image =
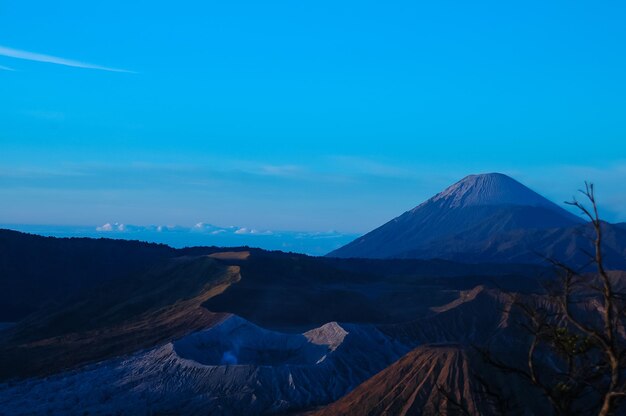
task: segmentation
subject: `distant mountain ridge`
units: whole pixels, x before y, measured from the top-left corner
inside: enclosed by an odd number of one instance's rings
[[[348,244],[328,254],[329,257],[356,258],[419,258],[424,259],[439,258],[467,262],[541,262],[543,255],[556,257],[560,260],[579,262],[577,247],[587,249],[586,237],[590,232],[583,219],[567,211],[508,176],[498,173],[468,176],[421,204]],[[611,267],[626,267],[626,260],[623,254],[626,246],[626,234],[621,227],[605,224],[613,238],[607,241],[608,249],[614,253],[610,258]]]
[[[274,230],[240,226],[231,226],[223,227],[201,222],[191,226],[167,225],[138,225],[111,222],[96,226],[52,225],[0,224],[0,229],[7,229],[50,237],[104,238],[141,241],[165,244],[174,248],[182,248],[196,246],[218,246],[222,247],[245,246],[256,247],[271,250],[279,250],[297,252],[310,255],[323,255],[330,251],[348,243],[359,235],[349,233],[343,233],[331,230],[325,231],[302,231]]]

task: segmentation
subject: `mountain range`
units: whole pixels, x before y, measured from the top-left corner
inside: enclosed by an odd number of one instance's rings
[[[173,248],[166,245],[125,240],[47,237],[0,229],[0,413],[8,415],[84,414],[349,415],[495,415],[499,414],[552,415],[543,393],[514,375],[497,371],[479,356],[476,346],[490,345],[493,352],[521,365],[528,359],[529,334],[520,324],[520,311],[513,306],[520,298],[549,310],[545,283],[553,283],[558,276],[542,255],[583,266],[590,233],[589,224],[503,174],[471,175],[399,217],[323,258],[247,247],[202,247]],[[620,291],[626,286],[626,227],[622,224],[602,224],[610,277]],[[594,299],[579,302],[573,311],[593,318],[597,306]],[[490,400],[495,392],[507,402]]]

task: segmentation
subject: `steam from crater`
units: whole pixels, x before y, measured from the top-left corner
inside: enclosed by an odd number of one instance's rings
[[[230,351],[225,351],[222,356],[220,364],[223,365],[235,365],[239,362],[236,355],[233,351],[229,350]]]

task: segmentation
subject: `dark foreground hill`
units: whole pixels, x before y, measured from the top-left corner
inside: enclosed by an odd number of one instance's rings
[[[37,311],[74,303],[106,284],[114,288],[134,281],[148,272],[168,267],[168,261],[175,258],[203,256],[226,250],[247,251],[253,254],[249,261],[233,258],[222,258],[222,262],[245,267],[249,282],[254,281],[256,294],[261,294],[263,290],[277,290],[281,287],[286,290],[293,287],[299,282],[311,289],[312,285],[320,285],[324,283],[341,282],[346,285],[369,280],[374,281],[386,276],[392,279],[403,278],[413,280],[418,277],[490,276],[494,277],[521,274],[528,276],[542,274],[541,269],[517,264],[497,266],[488,264],[471,266],[447,261],[396,260],[382,261],[327,259],[289,253],[272,252],[244,247],[226,249],[215,247],[197,247],[182,249],[175,249],[165,245],[133,241],[104,239],[43,237],[9,230],[0,230],[0,323],[18,321]],[[319,324],[323,317],[319,316],[314,323]]]
[[[80,292],[110,280],[124,278],[142,271],[159,261],[174,256],[175,250],[165,245],[144,243],[135,241],[81,238],[64,238],[44,237],[8,230],[0,229],[0,322],[5,322],[18,320],[48,304],[54,304],[58,299],[70,297]]]
[[[127,259],[124,267],[119,266],[103,272],[102,258],[94,253],[80,259],[80,273],[73,269],[71,262],[85,252],[85,246],[97,251],[98,244],[121,257],[129,242],[114,240],[56,239],[7,232],[3,236],[19,243],[11,246],[12,259],[54,255],[56,266],[48,269],[47,263],[12,262],[11,276],[25,276],[16,280],[12,301],[17,304],[30,302],[33,294],[25,289],[45,279],[44,286],[72,288],[73,284],[88,283],[90,287],[75,288],[72,296],[55,295],[55,291],[31,313],[0,334],[0,378],[6,378],[53,374],[58,371],[152,347],[213,325],[229,314],[236,314],[266,328],[300,332],[334,321],[370,324],[386,324],[410,321],[430,313],[430,307],[451,301],[463,290],[482,284],[527,291],[537,289],[536,278],[547,273],[546,269],[522,265],[466,265],[445,261],[399,260],[353,260],[318,258],[295,254],[240,248],[224,252],[212,247],[175,250],[168,247],[135,242],[130,246],[141,250],[127,252],[127,256],[150,254],[149,261],[141,263]],[[36,252],[44,244],[45,250]]]

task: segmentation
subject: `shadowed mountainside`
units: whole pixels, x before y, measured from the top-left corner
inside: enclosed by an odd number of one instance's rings
[[[449,262],[405,260],[376,260],[315,258],[301,255],[269,252],[254,252],[244,261],[230,261],[241,268],[242,280],[219,296],[206,301],[204,305],[210,311],[234,313],[258,325],[279,330],[301,331],[333,321],[376,324],[403,322],[410,321],[430,313],[429,307],[446,303],[455,298],[460,290],[470,289],[478,284],[483,284],[523,291],[538,290],[537,277],[548,274],[547,270],[535,266],[517,265],[465,265]]]
[[[543,262],[545,258],[551,258],[575,266],[583,266],[589,263],[589,257],[586,253],[593,252],[593,230],[591,225],[586,224],[567,228],[535,229],[528,230],[518,229],[496,234],[479,241],[465,239],[466,234],[460,234],[444,240],[434,242],[424,248],[403,253],[398,257],[413,258],[423,258],[435,253],[441,258],[459,262],[486,262],[495,261],[507,263],[536,263]],[[604,251],[607,266],[616,269],[626,269],[626,230],[608,223],[603,223]],[[469,230],[467,234],[476,235],[473,230]]]
[[[3,333],[0,342],[0,379],[50,374],[79,365],[121,355],[180,337],[199,329],[210,327],[228,315],[211,313],[200,305],[240,279],[238,266],[226,266],[211,258],[205,256],[169,260],[145,273],[134,278],[113,284],[109,283],[95,289],[86,297],[74,303],[44,310],[34,314]]]
[[[104,282],[133,275],[164,259],[175,256],[175,250],[167,246],[133,241],[81,238],[63,238],[45,237],[0,229],[0,321],[15,321],[49,304],[69,298]]]

